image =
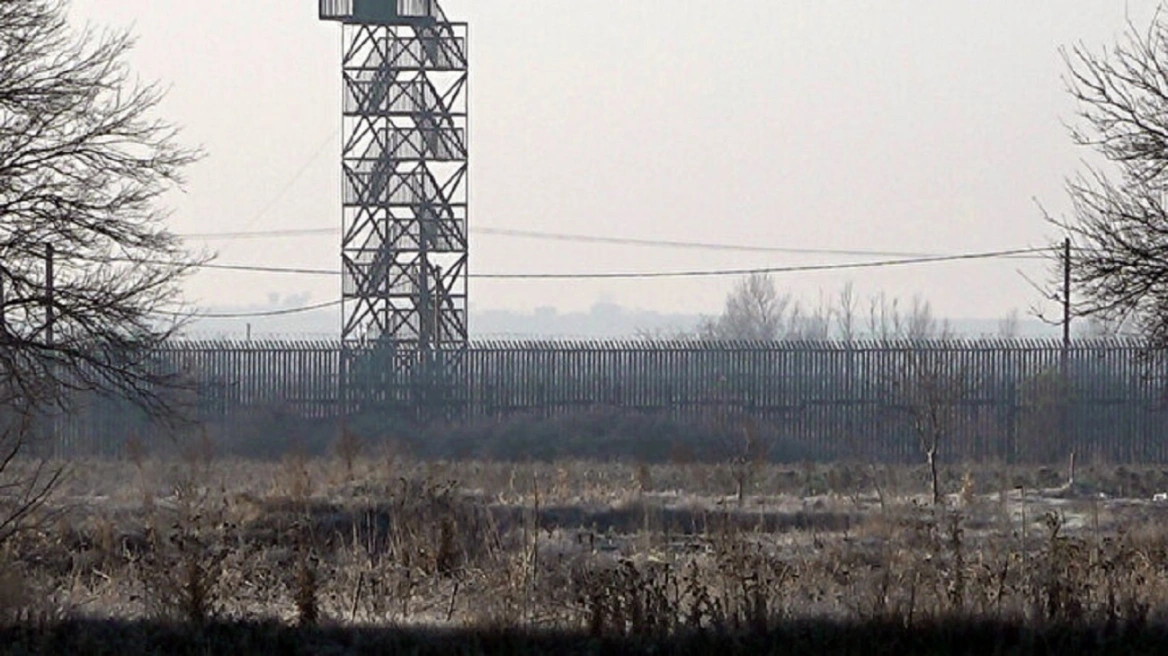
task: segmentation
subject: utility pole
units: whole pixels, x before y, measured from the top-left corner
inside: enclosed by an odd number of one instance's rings
[[[54,337],[55,311],[55,296],[54,247],[51,243],[46,245],[46,259],[45,268],[46,282],[46,340],[48,345],[52,346],[55,341]]]
[[[47,348],[52,349],[55,343],[55,321],[56,317],[55,306],[55,248],[50,242],[46,245],[45,266],[45,308],[46,318],[45,337]],[[61,457],[63,452],[63,445],[59,438],[60,434],[59,425],[60,415],[57,404],[61,401],[58,397],[61,391],[56,374],[54,359],[50,356],[50,368],[51,402],[47,408],[48,412],[47,423],[54,456]]]
[[[1071,308],[1071,238],[1065,237],[1063,245],[1063,336],[1060,363],[1060,373],[1062,392],[1060,415],[1060,428],[1063,436],[1070,444],[1070,460],[1068,476],[1069,484],[1073,485],[1077,448],[1069,434],[1070,430],[1070,387],[1069,364]]]
[[[1064,352],[1069,349],[1070,343],[1071,301],[1071,260],[1070,256],[1071,248],[1071,242],[1069,237],[1064,239],[1063,250],[1063,323],[1063,346]]]

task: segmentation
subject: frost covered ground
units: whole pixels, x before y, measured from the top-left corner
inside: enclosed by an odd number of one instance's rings
[[[1168,503],[1155,495],[1168,489],[1168,472],[1157,468],[1082,467],[1071,486],[1057,469],[953,466],[943,471],[944,505],[932,505],[923,468],[855,465],[679,464],[416,462],[388,453],[351,460],[288,458],[275,464],[210,458],[77,463],[34,529],[8,547],[0,611],[32,616],[205,621],[210,618],[380,626],[555,628],[619,635],[719,627],[768,627],[797,617],[919,622],[956,616],[1027,622],[1113,621],[1133,624],[1168,618]]]

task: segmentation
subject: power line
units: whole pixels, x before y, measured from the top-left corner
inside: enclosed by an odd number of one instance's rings
[[[581,243],[598,243],[639,246],[747,252],[847,256],[862,256],[908,258],[948,257],[947,254],[927,252],[870,250],[756,246],[737,244],[621,237],[484,227],[472,227],[469,232],[478,234]],[[263,231],[203,233],[182,234],[183,237],[215,240],[276,238],[324,235],[334,235],[340,233],[338,228],[312,228]],[[1021,256],[1013,255],[1001,257],[1026,257],[1029,253]]]
[[[750,245],[641,238],[612,237],[608,236],[485,227],[473,227],[468,230],[475,234],[578,243],[596,243],[635,246],[747,252],[852,256],[913,257],[925,257],[941,255],[936,253],[897,251],[754,246]],[[314,228],[261,231],[194,233],[180,234],[179,236],[193,239],[220,240],[253,239],[331,235],[339,234],[340,230],[335,228]]]
[[[296,229],[253,231],[197,233],[180,233],[176,236],[192,239],[215,240],[256,239],[260,239],[322,235],[335,235],[340,233],[339,229],[329,228],[310,228],[308,229]]]
[[[470,229],[471,231],[490,235],[582,243],[598,243],[622,245],[748,252],[856,256],[909,257],[932,257],[940,254],[934,253],[891,251],[806,248],[757,246],[736,244],[639,238],[613,237],[581,234],[483,227]]]
[[[199,263],[183,263],[159,260],[128,258],[111,258],[109,261],[142,265],[167,266],[179,268],[186,267],[200,269],[268,273],[336,276],[341,274],[340,270],[324,269],[268,266],[259,265],[221,264],[207,262]]]
[[[195,268],[218,270],[252,272],[309,275],[321,275],[336,276],[341,274],[340,270],[305,268],[264,266],[254,265],[216,264],[212,263],[194,264]]]
[[[720,276],[821,271],[873,268],[942,262],[997,258],[1036,253],[1049,250],[1045,248],[1020,249],[952,255],[836,264],[729,269],[658,272],[585,273],[515,274],[470,274],[470,278],[489,279],[640,279],[683,277],[715,277]]]
[[[296,171],[293,175],[269,202],[258,212],[242,224],[244,228],[249,228],[265,215],[280,202],[293,187],[307,170],[322,154],[326,146],[330,145],[340,134],[342,127],[338,126],[328,138],[317,146],[309,157]]]
[[[956,261],[963,261],[1009,257],[1044,252],[1047,248],[1026,248],[983,252],[832,264],[726,269],[635,272],[527,273],[470,273],[467,277],[477,279],[510,279],[514,280],[531,279],[638,279],[692,277],[710,277],[744,275],[759,273],[785,273],[877,268]],[[307,275],[319,275],[336,276],[341,274],[341,270],[205,263],[192,265],[196,268],[235,271]],[[138,261],[142,263],[168,264],[164,262]]]
[[[1042,248],[1028,248],[953,255],[851,263],[819,265],[659,272],[579,273],[496,274],[469,274],[470,278],[487,279],[643,279],[677,277],[710,277],[767,273],[782,273],[874,268],[943,262],[985,259],[1037,253],[1048,249]],[[307,306],[267,311],[235,313],[210,313],[196,314],[195,318],[208,319],[257,318],[290,315],[338,306],[343,300],[334,300]],[[243,271],[324,275],[337,276],[339,271],[316,269],[304,269],[240,265],[219,265],[203,263],[196,267]]]
[[[282,316],[301,313],[338,306],[342,303],[341,299],[307,306],[267,311],[232,313],[196,313],[193,318],[199,319],[254,318]]]
[[[477,234],[580,243],[600,243],[622,245],[748,252],[858,256],[911,257],[935,256],[940,254],[917,252],[869,250],[829,249],[757,246],[734,244],[621,237],[484,227],[473,227],[468,230]],[[194,233],[186,233],[178,235],[186,238],[210,240],[227,240],[336,235],[341,231],[335,228],[310,228],[261,231]]]

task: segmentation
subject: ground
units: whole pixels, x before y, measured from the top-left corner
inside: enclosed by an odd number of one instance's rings
[[[1071,486],[1057,468],[949,467],[944,470],[945,502],[933,506],[924,468],[853,464],[679,463],[656,465],[588,462],[515,463],[415,461],[387,449],[366,448],[367,455],[311,459],[289,456],[275,463],[216,458],[208,451],[183,458],[74,462],[69,477],[31,529],[7,545],[0,588],[0,610],[9,620],[47,622],[66,620],[181,623],[192,627],[218,621],[375,630],[565,631],[597,639],[664,638],[705,634],[765,634],[800,621],[920,628],[958,620],[1045,630],[1054,627],[1099,627],[1116,635],[1168,624],[1168,503],[1155,495],[1168,489],[1168,471],[1147,467],[1081,466]]]

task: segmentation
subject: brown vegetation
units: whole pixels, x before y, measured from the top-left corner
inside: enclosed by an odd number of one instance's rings
[[[606,464],[582,461],[529,464],[417,461],[377,448],[362,457],[340,447],[332,460],[290,456],[275,464],[214,459],[208,450],[196,450],[184,460],[155,460],[137,453],[134,462],[86,462],[47,509],[56,512],[39,530],[20,535],[7,546],[0,586],[0,619],[50,624],[73,617],[176,622],[207,627],[219,621],[276,621],[287,625],[469,627],[490,631],[564,630],[606,639],[664,640],[696,635],[758,635],[810,620],[925,628],[952,621],[989,622],[1045,631],[1053,626],[1100,627],[1117,635],[1168,624],[1168,508],[1151,497],[1168,486],[1168,471],[1082,467],[1069,487],[1062,472],[1005,468],[939,469],[942,503],[934,506],[928,468],[882,468],[855,464],[779,466],[759,461],[721,464]]]

